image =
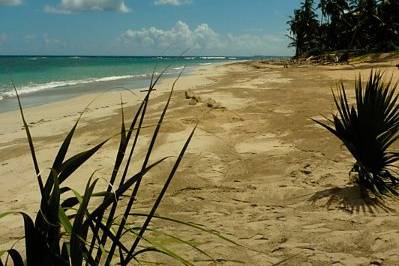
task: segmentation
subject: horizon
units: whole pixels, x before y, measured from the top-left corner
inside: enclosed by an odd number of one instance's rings
[[[188,49],[187,56],[238,56],[243,57],[260,56],[293,56],[293,49],[288,47],[289,39],[286,35],[288,27],[286,22],[300,1],[284,0],[254,0],[250,2],[243,0],[232,1],[226,0],[215,1],[207,0],[153,0],[149,1],[139,0],[104,0],[100,1],[88,0],[0,0],[0,55],[5,56],[10,55],[101,56],[175,56]]]
[[[149,57],[173,57],[178,58],[193,57],[197,58],[197,57],[201,58],[202,57],[222,57],[227,59],[230,57],[246,58],[269,57],[277,57],[277,58],[281,57],[285,58],[286,57],[292,57],[288,55],[251,55],[247,56],[235,55],[216,55],[212,54],[200,55],[100,55],[102,54],[95,55],[73,54],[10,54],[8,55],[0,54],[0,57],[144,57],[142,58]],[[215,59],[217,58],[212,58]]]

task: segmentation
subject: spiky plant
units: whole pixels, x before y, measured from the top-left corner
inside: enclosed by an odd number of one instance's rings
[[[155,244],[144,234],[148,231],[153,231],[151,224],[152,220],[159,219],[169,222],[179,223],[210,234],[230,242],[234,243],[215,231],[207,229],[200,225],[157,215],[156,212],[173,178],[194,133],[195,127],[190,134],[165,181],[164,185],[154,201],[148,213],[138,213],[135,209],[135,200],[139,191],[142,187],[141,182],[148,172],[168,158],[163,158],[151,164],[149,162],[158,135],[168,108],[174,88],[178,78],[174,82],[165,106],[156,125],[141,168],[136,174],[128,176],[129,168],[136,157],[136,148],[140,138],[151,93],[162,75],[162,73],[152,79],[147,93],[137,111],[130,121],[129,129],[125,127],[125,121],[122,107],[122,118],[119,147],[106,191],[95,192],[95,187],[98,180],[94,174],[90,177],[85,177],[88,181],[83,194],[72,188],[65,186],[64,182],[69,178],[103,146],[109,138],[90,149],[65,159],[80,118],[77,121],[61,145],[47,179],[43,179],[36,156],[35,149],[30,132],[17,91],[16,92],[22,119],[26,132],[41,197],[40,207],[34,220],[25,212],[9,212],[0,214],[0,218],[12,214],[17,214],[22,216],[24,223],[25,250],[21,253],[12,247],[8,250],[0,251],[0,256],[7,254],[5,265],[9,259],[16,266],[47,266],[110,265],[116,263],[120,265],[130,265],[132,261],[140,262],[140,255],[150,252],[155,252],[169,256],[186,265],[192,265],[188,261],[164,246]],[[177,236],[171,236],[175,239],[213,260],[206,252]],[[127,199],[127,205],[120,209],[121,201]],[[98,199],[98,203],[92,204],[94,197]],[[0,259],[0,266],[4,265],[4,260]],[[117,208],[124,214],[118,215]],[[140,222],[140,216],[144,221]],[[22,254],[26,255],[24,260]]]
[[[379,196],[383,195],[398,196],[399,194],[395,186],[399,182],[398,175],[394,170],[399,159],[399,153],[390,150],[391,145],[398,139],[399,127],[399,108],[397,104],[398,99],[398,95],[395,90],[398,86],[398,82],[394,83],[391,80],[385,83],[383,81],[383,73],[371,71],[370,76],[365,87],[363,86],[361,76],[355,81],[355,103],[350,105],[343,82],[333,95],[338,114],[333,114],[333,119],[328,119],[327,123],[314,120],[314,121],[328,130],[343,142],[356,161],[351,171],[357,172],[357,181],[360,187],[370,191]]]

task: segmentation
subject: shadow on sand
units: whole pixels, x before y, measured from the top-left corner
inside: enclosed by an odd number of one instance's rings
[[[395,210],[387,206],[383,200],[379,198],[370,197],[367,193],[362,193],[362,190],[356,185],[351,185],[353,186],[343,187],[344,188],[336,187],[317,192],[308,200],[315,204],[319,201],[323,200],[327,200],[324,206],[328,209],[341,209],[350,213],[367,213],[374,214],[383,212],[386,213],[391,213],[395,212]]]

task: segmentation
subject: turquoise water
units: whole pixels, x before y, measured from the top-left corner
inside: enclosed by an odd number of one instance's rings
[[[172,57],[119,57],[73,56],[0,56],[0,112],[18,109],[12,84],[16,86],[25,107],[42,104],[80,95],[84,93],[126,88],[132,89],[146,87],[155,68],[155,72],[160,72],[168,66],[164,76],[176,76],[186,66],[185,73],[189,73],[197,66],[237,60],[254,59],[247,57],[202,57],[198,56]]]
[[[16,109],[15,93],[12,86],[13,82],[24,101],[24,106],[36,105],[63,99],[67,97],[75,96],[92,90],[113,89],[106,86],[111,84],[116,89],[127,88],[141,88],[147,86],[152,73],[156,67],[155,72],[159,72],[168,67],[165,76],[177,75],[185,65],[187,73],[199,65],[210,64],[239,59],[235,57],[111,57],[59,56],[0,56],[0,111],[6,111]]]

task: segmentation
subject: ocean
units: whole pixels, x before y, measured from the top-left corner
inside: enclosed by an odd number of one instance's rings
[[[148,86],[150,78],[155,68],[155,72],[159,72],[168,67],[164,77],[175,76],[185,67],[185,73],[189,73],[197,66],[237,60],[253,59],[246,57],[194,56],[172,57],[149,57],[81,56],[0,56],[0,112],[18,109],[12,84],[16,87],[25,107],[57,101],[87,93],[105,90],[137,89]]]

